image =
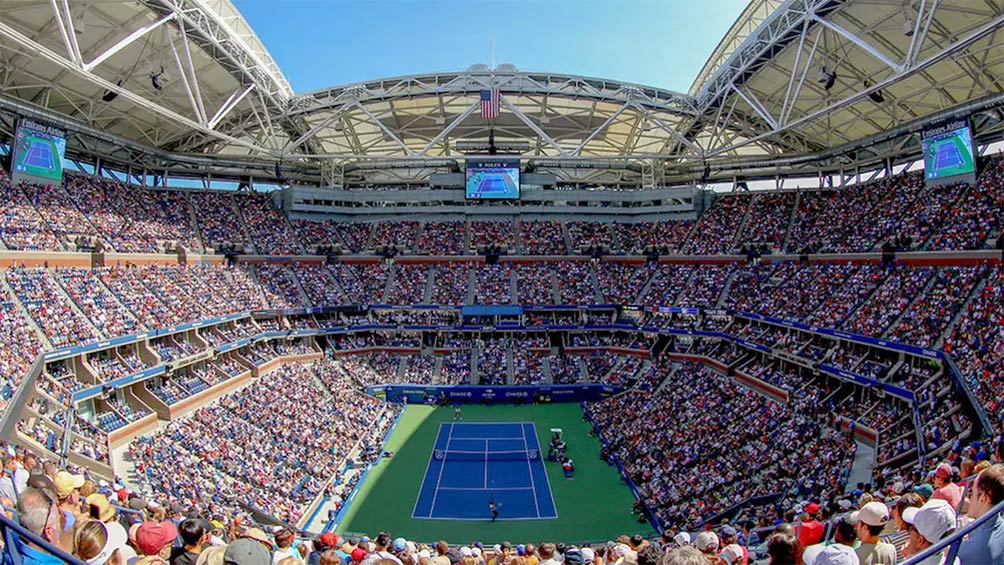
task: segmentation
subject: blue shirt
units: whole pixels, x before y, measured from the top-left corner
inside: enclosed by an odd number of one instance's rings
[[[991,520],[971,533],[961,544],[958,554],[959,561],[964,564],[995,564],[1004,563],[1004,516],[998,515],[995,520]]]
[[[21,556],[22,565],[64,565],[64,561],[60,558],[30,546],[21,539],[17,539],[15,543]]]

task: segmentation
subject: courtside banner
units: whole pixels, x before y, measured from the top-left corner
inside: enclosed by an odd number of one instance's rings
[[[380,385],[368,387],[367,393],[394,403],[406,402],[410,404],[434,404],[445,400],[452,404],[479,404],[483,403],[496,404],[529,403],[537,401],[560,402],[590,402],[602,400],[621,392],[621,387],[608,385],[592,384],[577,385],[523,386],[457,386],[435,385]]]

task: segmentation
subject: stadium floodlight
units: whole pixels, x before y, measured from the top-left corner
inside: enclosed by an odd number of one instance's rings
[[[835,69],[831,71],[827,70],[826,66],[823,66],[820,71],[819,77],[816,81],[823,84],[826,91],[828,91],[834,86],[837,75]]]
[[[161,77],[164,72],[164,68],[162,65],[159,72],[155,73],[151,72],[150,75],[152,85],[154,89],[158,91],[162,90],[163,86],[162,87]]]

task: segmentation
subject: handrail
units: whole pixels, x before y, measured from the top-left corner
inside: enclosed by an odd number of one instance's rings
[[[0,527],[3,531],[3,539],[9,542],[14,541],[14,537],[21,538],[41,547],[46,552],[71,565],[87,565],[84,561],[58,548],[27,529],[15,521],[0,512]],[[19,564],[21,561],[19,551],[16,543],[6,543],[3,552],[10,555],[12,563]]]
[[[1000,516],[1004,516],[1004,502],[1001,502],[985,514],[971,523],[935,544],[916,555],[912,556],[899,565],[915,565],[932,556],[939,553],[946,548],[950,548],[942,562],[950,564],[954,562],[962,543],[966,537],[979,528]]]

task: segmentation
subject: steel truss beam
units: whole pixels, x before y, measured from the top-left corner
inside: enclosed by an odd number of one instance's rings
[[[864,88],[845,98],[831,103],[796,120],[777,125],[769,131],[731,145],[709,151],[709,155],[719,155],[762,140],[767,140],[776,135],[811,123],[821,117],[851,105],[906,78],[922,71],[950,57],[995,31],[1004,24],[1004,14],[989,21],[967,35],[948,45],[923,61],[907,66],[876,83]]]
[[[123,98],[143,109],[179,124],[223,141],[258,152],[269,153],[266,149],[257,145],[208,128],[206,124],[188,118],[172,110],[166,108],[84,69],[81,64],[59,54],[40,44],[4,22],[0,21],[0,37],[4,37],[29,52],[105,90],[114,92]]]

